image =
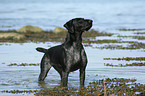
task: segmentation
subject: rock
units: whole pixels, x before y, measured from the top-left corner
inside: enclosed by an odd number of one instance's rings
[[[17,30],[17,32],[25,33],[30,32],[34,32],[38,33],[44,31],[40,28],[35,26],[27,25]]]
[[[68,31],[60,27],[56,27],[54,30],[54,33],[58,33],[65,32]]]
[[[0,33],[0,38],[4,39],[2,38],[6,39],[10,39],[8,38],[14,39],[21,40],[19,39],[24,39],[26,37],[22,34],[16,33]]]

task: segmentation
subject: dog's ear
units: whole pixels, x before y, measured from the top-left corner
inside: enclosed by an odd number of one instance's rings
[[[69,31],[67,32],[74,33],[74,31],[73,20],[71,20],[67,22],[64,24],[64,27]]]

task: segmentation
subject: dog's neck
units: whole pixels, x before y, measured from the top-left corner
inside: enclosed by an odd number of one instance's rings
[[[82,33],[78,34],[68,33],[66,37],[65,42],[63,43],[65,46],[72,45],[76,45],[77,46],[82,45]],[[77,32],[76,31],[76,33],[77,33]],[[79,33],[79,32],[78,31],[78,33]]]

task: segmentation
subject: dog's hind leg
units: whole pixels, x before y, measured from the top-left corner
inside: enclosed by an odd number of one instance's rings
[[[70,73],[66,72],[61,72],[63,73],[59,75],[61,75],[61,82],[63,87],[67,87],[68,81],[68,74]]]
[[[41,71],[39,77],[38,81],[39,80],[40,81],[44,81],[44,80],[47,75],[47,74],[51,67],[50,62],[49,56],[48,58],[46,55],[44,55],[41,61],[41,66],[40,64]]]

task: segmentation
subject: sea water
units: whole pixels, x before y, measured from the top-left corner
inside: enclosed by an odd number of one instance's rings
[[[0,3],[0,30],[14,29],[18,29],[26,25],[29,25],[38,26],[45,30],[52,30],[56,27],[63,27],[63,24],[67,21],[73,18],[80,17],[91,19],[94,21],[93,24],[93,28],[102,30],[109,29],[130,28],[144,28],[145,21],[144,16],[145,18],[145,5],[144,7],[145,1],[143,0],[1,0]]]

